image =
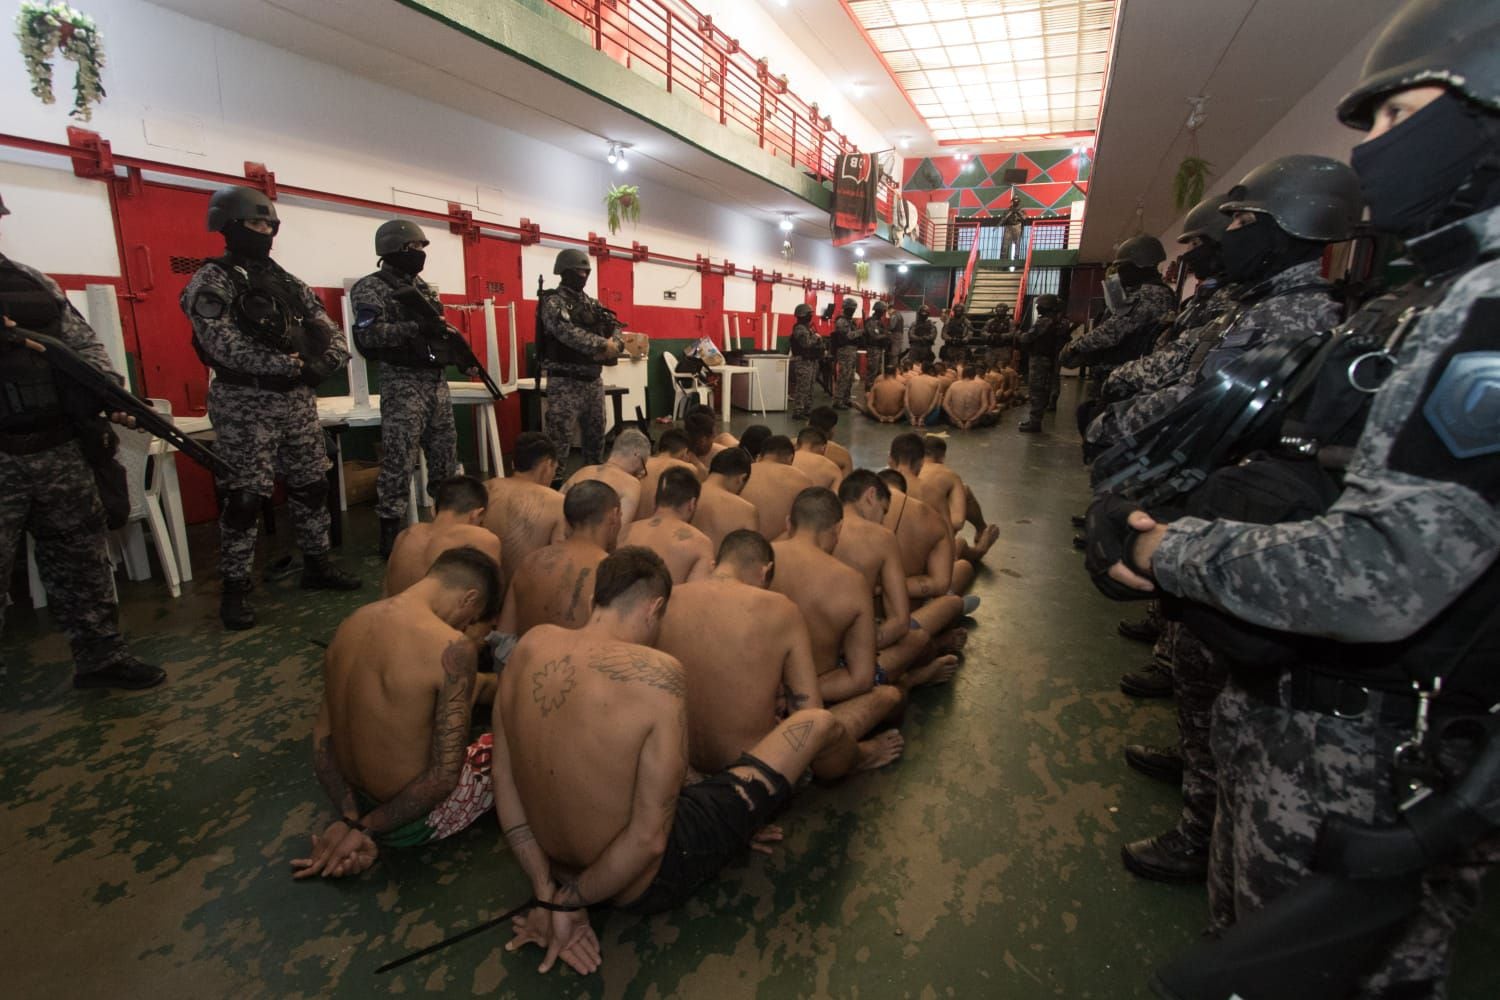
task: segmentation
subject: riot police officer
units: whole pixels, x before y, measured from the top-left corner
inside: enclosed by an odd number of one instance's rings
[[[1263,495],[1256,505],[1263,524],[1206,513],[1161,525],[1118,498],[1098,500],[1089,535],[1104,542],[1093,568],[1109,562],[1111,537],[1122,543],[1106,579],[1143,591],[1157,587],[1182,599],[1187,622],[1200,613],[1213,627],[1201,631],[1230,662],[1231,679],[1215,705],[1211,741],[1221,780],[1209,875],[1211,918],[1219,930],[1293,893],[1317,863],[1316,843],[1330,817],[1390,828],[1426,793],[1438,794],[1462,767],[1464,743],[1444,740],[1444,721],[1487,714],[1500,700],[1500,614],[1500,424],[1484,401],[1500,395],[1494,360],[1495,303],[1500,289],[1500,11],[1494,3],[1411,0],[1387,23],[1338,113],[1343,123],[1370,133],[1351,156],[1375,228],[1401,238],[1424,278],[1365,307],[1340,328],[1316,359],[1311,387],[1283,422],[1277,455],[1224,470],[1206,484],[1242,482]],[[1361,981],[1338,992],[1390,997],[1443,995],[1456,925],[1473,911],[1485,865],[1500,858],[1496,835],[1469,826],[1463,855],[1428,860],[1417,907]],[[1328,485],[1335,499],[1317,515],[1277,516],[1263,509],[1268,488],[1291,478]],[[1274,361],[1275,345],[1259,353]]]
[[[916,311],[916,318],[910,333],[910,355],[913,360],[929,365],[933,359],[933,348],[937,335],[936,323],[931,317],[931,309],[925,304],[921,304]]]
[[[942,360],[953,363],[961,362],[967,359],[971,339],[973,334],[971,321],[967,315],[966,304],[959,302],[952,306],[950,317],[943,330],[943,346],[940,353]]]
[[[888,356],[894,360],[904,358],[908,350],[904,314],[897,308],[891,308],[888,312],[887,332],[890,339],[890,346],[888,350]]]
[[[1036,304],[1036,318],[1029,328],[1015,335],[1017,345],[1029,355],[1028,382],[1029,404],[1029,418],[1018,426],[1018,431],[1026,433],[1041,432],[1043,415],[1050,399],[1058,354],[1067,340],[1069,327],[1063,312],[1063,303],[1057,295],[1045,294],[1038,297]]]
[[[601,366],[615,363],[622,351],[613,314],[583,290],[592,270],[587,252],[572,248],[558,252],[553,271],[560,279],[558,288],[544,292],[537,313],[538,356],[547,381],[546,432],[555,445],[560,469],[567,461],[575,425],[580,431],[585,466],[602,462],[604,434],[604,397]]]
[[[882,300],[877,300],[872,307],[870,316],[865,320],[863,333],[866,350],[866,370],[871,381],[884,370],[886,359],[890,356],[891,336],[886,325],[887,303]]]
[[[1100,398],[1105,380],[1115,367],[1140,357],[1149,351],[1164,326],[1173,318],[1176,301],[1174,293],[1161,278],[1157,268],[1166,258],[1159,239],[1141,234],[1121,242],[1116,249],[1105,280],[1104,291],[1109,315],[1089,332],[1066,345],[1058,361],[1064,368],[1085,364],[1089,367],[1089,379],[1085,392],[1086,403],[1092,404]],[[1087,420],[1080,420],[1080,426],[1087,426]]]
[[[842,303],[841,314],[835,318],[832,336],[832,344],[837,371],[833,405],[837,409],[849,409],[851,405],[852,384],[858,362],[858,352],[864,335],[856,327],[854,317],[859,304],[853,297],[846,297]]]
[[[225,187],[210,196],[207,229],[222,234],[227,252],[206,262],[194,273],[179,302],[193,325],[193,346],[214,374],[208,390],[208,412],[216,434],[216,451],[234,470],[218,484],[223,497],[220,525],[222,586],[220,616],[226,629],[250,629],[257,619],[248,601],[260,511],[272,495],[276,476],[283,478],[298,545],[304,557],[301,585],[304,589],[354,590],[361,582],[334,565],[329,556],[328,451],[319,421],[314,386],[348,362],[346,338],[309,287],[275,263],[269,255],[280,225],[273,202],[262,193],[245,187]]]
[[[53,614],[69,641],[75,665],[74,688],[143,689],[162,683],[166,674],[132,655],[118,629],[118,611],[106,541],[106,520],[92,469],[85,460],[81,435],[113,436],[97,419],[82,420],[43,354],[26,346],[23,334],[28,330],[60,339],[104,373],[120,381],[96,335],[49,277],[0,253],[0,312],[4,317],[4,335],[0,337],[0,580],[8,584],[24,533],[30,533],[36,544],[37,567]],[[0,630],[9,598],[0,593]],[[0,198],[0,217],[11,214]]]
[[[1011,315],[1011,307],[1005,303],[997,303],[983,330],[983,340],[986,356],[986,363],[991,365],[1004,364],[1009,358],[1010,349],[1016,341]]]
[[[824,340],[813,331],[811,324],[814,309],[806,303],[801,303],[794,310],[794,325],[791,336],[791,355],[790,370],[792,419],[800,421],[807,418],[811,412],[813,389],[817,376],[818,366],[824,354]]]
[[[419,294],[441,318],[442,306],[434,289],[419,277],[425,265],[428,242],[422,229],[410,221],[397,219],[385,222],[375,232],[375,249],[380,261],[379,269],[356,282],[351,291],[355,345],[366,358],[379,363],[382,456],[377,484],[377,512],[380,524],[380,557],[387,558],[407,516],[410,477],[417,462],[419,445],[427,460],[429,494],[436,495],[437,485],[457,472],[455,421],[445,369],[450,360],[444,342],[446,326],[440,318],[424,318],[398,300],[397,295]]]

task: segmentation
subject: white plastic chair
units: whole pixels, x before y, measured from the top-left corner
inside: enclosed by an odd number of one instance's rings
[[[711,405],[711,391],[709,387],[700,384],[691,376],[677,374],[677,360],[674,354],[663,350],[662,358],[667,367],[673,388],[674,397],[673,414],[676,419],[681,419],[686,412],[688,398],[695,398],[703,405]]]
[[[146,560],[141,532],[143,522],[149,526],[154,546],[172,597],[179,597],[181,593],[179,566],[162,504],[160,463],[175,460],[171,454],[158,454],[152,463],[154,438],[145,432],[121,427],[116,430],[121,441],[116,456],[117,460],[126,471],[131,507],[123,549],[123,554],[127,572],[133,581],[149,578],[149,564]]]

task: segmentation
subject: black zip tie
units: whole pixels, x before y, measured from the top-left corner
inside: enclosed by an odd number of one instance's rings
[[[375,970],[376,975],[388,972],[486,931],[532,908],[538,902],[533,898],[498,917],[493,918],[467,930],[451,936],[437,943],[413,952],[398,959],[386,963]]]

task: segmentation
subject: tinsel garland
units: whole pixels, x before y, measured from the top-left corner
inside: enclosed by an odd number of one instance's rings
[[[91,120],[93,105],[99,103],[106,94],[100,75],[106,59],[94,20],[64,3],[45,3],[23,0],[17,17],[15,33],[32,83],[31,92],[45,104],[55,104],[51,58],[60,51],[63,57],[76,63],[78,68],[74,86],[74,106],[69,115],[85,122]]]

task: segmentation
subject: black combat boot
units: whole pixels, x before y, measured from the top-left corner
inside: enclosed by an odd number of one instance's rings
[[[1174,692],[1174,686],[1170,670],[1154,660],[1143,668],[1123,675],[1120,682],[1120,688],[1124,694],[1142,698],[1170,698]]]
[[[1082,528],[1086,527],[1087,523],[1086,515],[1072,515],[1069,520],[1074,528]]]
[[[338,568],[326,552],[317,554],[304,554],[303,570],[300,585],[302,589],[317,590],[334,590],[351,591],[361,588],[362,581]]]
[[[225,578],[222,584],[220,614],[221,621],[227,630],[246,630],[256,625],[256,616],[253,608],[247,600],[254,586],[249,579],[239,579]]]
[[[1184,762],[1177,748],[1140,745],[1127,745],[1123,754],[1128,765],[1139,772],[1153,778],[1180,786],[1184,769]]]
[[[1018,425],[1017,430],[1023,433],[1040,433],[1043,429],[1041,423],[1028,419]]]
[[[112,688],[128,690],[139,690],[157,686],[166,679],[166,672],[159,667],[145,663],[134,656],[127,655],[99,669],[75,674],[72,685],[78,689],[89,689]]]
[[[1160,629],[1149,617],[1138,621],[1121,620],[1117,626],[1117,632],[1123,637],[1136,641],[1149,644],[1154,644],[1161,634]]]
[[[379,521],[380,526],[379,549],[380,558],[388,559],[392,552],[397,537],[402,529],[401,519],[381,517]]]
[[[1178,830],[1174,829],[1161,835],[1137,841],[1124,846],[1121,850],[1122,861],[1127,870],[1140,877],[1161,882],[1200,882],[1206,880],[1208,864],[1208,849],[1206,845],[1196,845]]]

